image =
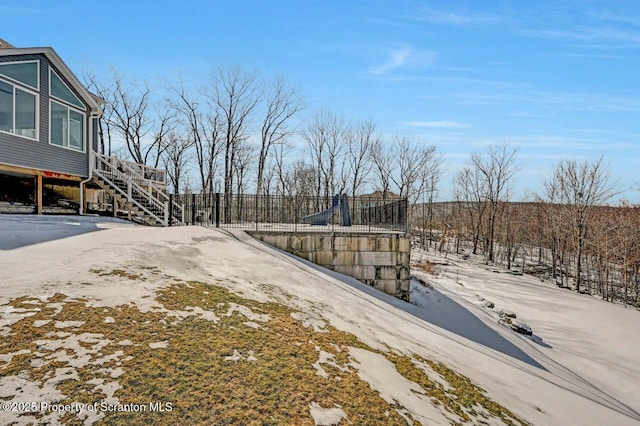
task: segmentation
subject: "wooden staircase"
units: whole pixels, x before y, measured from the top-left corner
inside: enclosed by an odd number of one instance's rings
[[[124,205],[135,216],[131,219],[151,226],[169,226],[173,224],[181,224],[183,220],[183,209],[181,205],[170,202],[170,198],[166,193],[166,171],[126,161],[119,158],[93,153],[92,175],[93,181],[110,194],[115,200]]]

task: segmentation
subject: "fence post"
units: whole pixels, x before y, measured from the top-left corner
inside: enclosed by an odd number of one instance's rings
[[[215,197],[213,196],[213,192],[209,192],[209,202],[211,205],[211,215],[209,215],[209,221],[206,223],[209,225],[213,225],[214,217],[216,214],[216,210]]]
[[[191,193],[191,214],[191,221],[192,225],[195,225],[196,212],[195,207],[195,200],[196,196],[194,192],[192,195]]]
[[[369,233],[371,232],[372,213],[371,202],[371,197],[368,197],[367,209],[368,215]]]
[[[405,233],[408,234],[409,234],[410,230],[409,225],[409,213],[408,206],[409,208],[408,201],[408,197],[404,202],[404,213],[405,229]]]
[[[172,226],[173,216],[173,199],[174,195],[173,194],[169,194],[168,209],[168,226],[170,227]]]
[[[167,203],[164,203],[164,222],[163,224],[165,227],[170,226],[169,206],[169,202],[165,202]]]
[[[215,220],[216,228],[220,228],[220,209],[221,205],[220,204],[221,199],[221,195],[218,191],[215,195]]]
[[[332,220],[331,225],[331,230],[333,234],[335,231],[335,219],[332,215],[330,218],[331,222]],[[336,195],[338,198],[338,211],[340,211],[340,205],[341,207],[339,195],[340,194],[336,194]]]
[[[391,217],[391,229],[393,229],[395,221],[400,222],[398,214],[397,215],[400,203],[396,202],[394,202],[393,204],[392,202]]]

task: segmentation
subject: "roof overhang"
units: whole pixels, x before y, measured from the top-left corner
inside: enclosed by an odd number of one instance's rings
[[[41,54],[45,56],[73,87],[80,95],[89,106],[91,111],[91,115],[101,115],[103,111],[101,107],[102,102],[100,102],[98,97],[90,93],[54,50],[50,47],[36,47],[32,48],[5,48],[0,50],[0,56],[28,55]]]

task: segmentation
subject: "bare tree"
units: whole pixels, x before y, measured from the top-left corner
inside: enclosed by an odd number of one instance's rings
[[[261,130],[261,139],[260,148],[258,153],[257,176],[257,194],[262,194],[263,179],[266,161],[274,145],[285,143],[286,139],[293,131],[291,124],[292,119],[303,109],[303,102],[298,89],[288,87],[283,77],[278,77],[273,82],[266,94],[264,99],[266,104]]]
[[[378,139],[373,142],[370,149],[370,157],[377,180],[376,185],[383,193],[385,199],[393,183],[400,197],[409,199],[410,203],[414,204],[420,195],[427,190],[430,175],[434,187],[439,175],[440,157],[435,146],[431,145],[423,148],[411,137],[397,135],[392,138],[391,145],[385,145],[383,141]]]
[[[310,197],[314,195],[316,178],[319,173],[317,169],[312,165],[306,163],[302,160],[297,160],[291,167],[289,174],[289,184],[291,194],[297,196]]]
[[[369,119],[350,126],[345,135],[347,146],[347,155],[349,177],[351,184],[351,193],[352,197],[356,196],[358,191],[366,181],[370,173],[372,167],[371,160],[371,151],[374,145],[380,138],[375,132],[375,124]]]
[[[157,118],[153,117],[153,114],[149,107],[151,89],[145,84],[141,86],[135,81],[126,81],[126,77],[112,68],[111,82],[103,92],[110,91],[111,95],[106,100],[112,115],[110,121],[112,127],[122,138],[132,159],[138,163],[157,167],[164,147],[164,139],[173,129],[174,114],[163,106],[157,112]]]
[[[98,121],[98,133],[100,142],[100,146],[99,150],[101,154],[111,156],[112,154],[112,134],[114,113],[113,106],[115,103],[115,95],[113,82],[101,82],[93,70],[85,70],[83,73],[84,84],[89,90],[94,92],[101,100],[101,104],[103,112]]]
[[[345,146],[344,142],[345,130],[345,123],[343,118],[327,111],[321,111],[315,114],[310,124],[303,132],[303,136],[307,142],[308,150],[312,163],[319,171],[316,183],[316,195],[324,194],[327,198],[331,195],[343,192],[346,186],[346,167],[344,157]]]
[[[505,218],[503,226],[501,230],[500,241],[502,246],[506,252],[504,256],[507,269],[511,269],[512,265],[516,263],[520,251],[523,259],[522,265],[523,271],[525,263],[524,244],[526,238],[525,234],[526,228],[529,223],[526,216],[528,212],[523,206],[510,202],[501,204],[501,209]]]
[[[493,262],[495,259],[494,248],[495,232],[498,209],[498,203],[501,201],[508,201],[508,196],[513,177],[518,169],[515,164],[515,157],[517,153],[517,148],[511,148],[506,144],[488,146],[488,151],[485,156],[479,153],[473,153],[471,157],[471,162],[474,168],[479,171],[484,181],[485,197],[489,204],[488,261]]]
[[[142,164],[151,165],[156,168],[158,167],[164,150],[167,146],[166,139],[169,134],[174,130],[176,125],[174,112],[165,106],[165,109],[158,109],[158,118],[156,122],[156,128],[153,134],[153,140],[145,149],[142,143],[136,145],[136,151],[139,151],[142,155],[142,161],[135,161]]]
[[[560,284],[564,285],[563,281],[565,264],[564,266],[566,243],[566,230],[563,219],[565,208],[563,204],[561,193],[560,182],[555,176],[544,182],[545,195],[541,199],[544,203],[544,213],[546,232],[544,232],[546,244],[550,247],[552,259],[552,275],[556,280],[556,284],[558,284],[557,277],[560,276]],[[560,273],[557,272],[560,268]]]
[[[381,139],[377,139],[373,143],[370,154],[377,181],[376,182],[376,188],[383,192],[383,201],[387,199],[390,190],[391,176],[393,169],[392,155],[385,147]]]
[[[403,137],[393,145],[392,151],[396,164],[396,168],[397,174],[392,174],[392,178],[398,187],[401,196],[408,199],[414,205],[418,198],[426,189],[428,182],[428,177],[434,172],[437,167],[438,161],[437,159],[438,155],[436,147],[432,145],[423,148],[419,148],[417,143],[412,139],[407,137]],[[397,175],[397,179],[393,178]]]
[[[171,185],[175,194],[180,194],[180,185],[184,176],[188,162],[188,151],[193,145],[193,141],[188,137],[181,137],[172,132],[166,137],[166,145],[163,156],[163,163],[169,177]]]
[[[285,195],[288,191],[287,190],[288,175],[287,166],[285,163],[286,159],[286,155],[288,154],[290,148],[284,144],[279,144],[275,146],[273,158],[272,168],[276,176],[277,185],[276,186],[276,192],[281,195]]]
[[[394,173],[391,173],[390,178],[397,188],[400,197],[407,198],[414,196],[417,191],[416,185],[419,181],[420,177],[420,152],[414,140],[409,137],[397,135],[393,137],[391,150],[394,163]]]
[[[267,196],[267,197],[271,195],[274,184],[277,180],[277,170],[273,161],[269,161],[265,167],[265,171],[263,177],[263,181],[262,194],[257,195],[263,195]]]
[[[238,66],[228,69],[220,68],[212,74],[212,89],[207,95],[212,102],[214,108],[217,109],[221,128],[221,136],[224,146],[224,178],[225,210],[226,214],[230,214],[232,193],[234,186],[234,168],[238,147],[249,135],[249,127],[260,98],[261,94],[256,82],[255,74],[243,72]],[[225,221],[229,220],[228,216]]]
[[[484,195],[486,191],[483,185],[483,181],[480,177],[478,170],[469,166],[464,166],[457,174],[454,181],[454,186],[457,200],[461,203],[469,219],[465,223],[470,224],[472,232],[473,250],[473,254],[477,254],[478,247],[481,236],[483,220],[487,205]]]
[[[618,192],[615,184],[610,183],[610,171],[604,166],[602,157],[595,161],[586,161],[580,164],[571,160],[563,160],[558,163],[552,179],[557,182],[561,204],[568,205],[568,219],[570,223],[565,224],[571,227],[576,245],[576,291],[580,291],[581,287],[582,261],[586,238],[588,233],[588,224],[595,206],[604,204]]]
[[[241,195],[245,193],[248,183],[246,178],[251,166],[255,153],[255,147],[249,144],[245,141],[238,146],[236,156],[236,160],[234,163],[234,180],[236,183],[236,193]]]
[[[220,121],[217,110],[209,111],[203,111],[203,107],[194,94],[190,93],[185,89],[183,80],[179,79],[177,83],[170,85],[169,89],[175,97],[168,99],[173,108],[177,110],[185,123],[191,141],[195,149],[195,154],[198,165],[198,171],[200,179],[200,183],[203,193],[212,193],[216,170],[217,161],[222,149],[222,144],[220,134]]]
[[[635,295],[634,305],[638,307],[638,292],[640,281],[640,238],[637,231],[640,225],[640,215],[634,214],[634,209],[630,208],[629,202],[623,202],[618,211],[618,216],[616,221],[619,226],[618,237],[618,243],[616,248],[615,255],[621,274],[621,284],[624,289],[623,302],[625,307],[631,303],[631,293]]]
[[[420,185],[423,198],[423,210],[424,208],[424,198],[426,198],[427,212],[426,221],[423,214],[422,236],[421,240],[424,249],[424,224],[427,228],[429,233],[429,246],[433,237],[432,233],[433,225],[433,218],[434,214],[433,209],[434,202],[439,190],[438,185],[442,175],[442,169],[443,159],[442,154],[437,152],[436,148],[433,146],[424,151],[424,162],[421,166],[421,176],[422,182]]]

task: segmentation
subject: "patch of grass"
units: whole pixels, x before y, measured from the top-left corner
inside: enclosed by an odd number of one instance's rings
[[[16,299],[11,305],[41,309],[35,315],[24,318],[12,326],[12,333],[0,342],[0,354],[28,348],[32,353],[17,356],[1,371],[2,375],[26,374],[29,379],[42,382],[54,374],[56,368],[69,367],[66,362],[51,362],[37,369],[30,365],[36,351],[49,356],[54,352],[37,346],[35,341],[56,339],[50,333],[70,331],[54,329],[54,321],[36,328],[33,321],[51,319],[54,313],[46,307],[51,302],[64,303],[61,311],[55,314],[55,321],[86,321],[83,325],[73,330],[73,334],[95,333],[110,343],[91,355],[91,361],[77,369],[78,380],[65,380],[56,386],[67,397],[62,403],[102,401],[106,396],[95,383],[96,378],[106,383],[117,381],[121,387],[114,394],[122,404],[172,403],[173,411],[160,413],[108,413],[102,422],[106,424],[300,424],[313,424],[308,407],[314,401],[325,407],[342,406],[351,421],[362,424],[406,424],[403,418],[359,377],[355,371],[341,371],[335,367],[323,366],[332,376],[328,379],[318,376],[312,364],[318,360],[318,349],[336,353],[336,361],[340,366],[348,364],[347,346],[365,347],[354,336],[329,327],[327,333],[316,333],[291,317],[292,309],[276,303],[262,304],[239,297],[219,286],[190,282],[186,284],[175,284],[160,290],[157,298],[167,309],[183,311],[194,305],[215,312],[221,319],[216,323],[194,316],[173,323],[175,318],[165,312],[141,312],[134,306],[126,305],[115,308],[89,307],[85,301],[67,299],[64,295],[57,295],[44,302],[32,298]],[[255,313],[269,315],[269,321],[260,323],[263,329],[256,329],[243,324],[249,320],[237,311],[226,317],[230,303],[245,306]],[[148,344],[167,340],[168,348],[151,349]],[[116,379],[110,378],[110,372],[121,367],[125,373]],[[74,425],[79,419],[67,414],[61,421]],[[90,341],[79,344],[80,348],[91,351],[95,344]],[[236,362],[228,359],[235,351],[242,357]],[[103,323],[106,315],[116,320],[112,325]],[[117,343],[129,339],[133,344],[125,347]],[[338,352],[332,344],[346,348]],[[79,355],[68,349],[70,358]],[[99,358],[107,361],[92,365]]]
[[[140,274],[130,273],[122,269],[114,269],[108,272],[103,270],[97,269],[89,270],[99,276],[111,276],[127,278],[131,280],[141,280],[145,281],[148,279]]]
[[[470,379],[454,371],[443,364],[414,355],[413,360],[407,357],[386,353],[387,359],[394,363],[400,374],[420,385],[435,402],[442,403],[447,410],[457,415],[466,422],[478,422],[477,416],[487,418],[486,414],[476,411],[480,406],[494,417],[499,419],[507,425],[528,425],[529,423],[520,418],[503,406],[488,398],[484,389],[472,383]],[[415,363],[425,363],[450,385],[446,388],[440,383],[431,380],[423,370]]]
[[[429,262],[425,262],[424,264],[420,264],[416,265],[416,267],[427,273],[431,273],[433,266],[435,265]]]
[[[0,354],[13,353],[26,348],[30,353],[17,355],[0,370],[2,376],[19,375],[41,383],[55,375],[57,369],[69,367],[69,363],[59,357],[62,351],[75,361],[85,356],[85,362],[75,369],[79,379],[66,379],[55,387],[66,396],[62,404],[100,402],[108,396],[116,397],[121,404],[171,403],[172,411],[138,413],[108,412],[100,423],[112,425],[147,424],[162,425],[185,424],[248,425],[313,424],[308,407],[314,401],[327,408],[340,405],[352,424],[405,425],[406,421],[397,412],[402,406],[387,403],[350,367],[349,346],[380,353],[361,342],[353,335],[327,325],[324,332],[316,332],[291,316],[296,311],[280,303],[262,303],[243,298],[218,285],[182,280],[166,276],[168,286],[157,291],[156,300],[168,311],[156,310],[142,312],[133,304],[111,307],[90,307],[85,299],[71,299],[59,293],[44,301],[31,297],[21,297],[9,302],[12,307],[27,310],[34,314],[11,325],[11,330],[0,342]],[[396,367],[399,373],[422,386],[435,403],[456,414],[465,422],[482,421],[474,409],[480,406],[492,415],[508,424],[527,424],[506,409],[486,397],[483,390],[442,364],[421,358],[383,353]],[[321,350],[334,354],[336,366],[321,364],[329,378],[318,375],[315,366]],[[429,379],[415,362],[427,364],[451,385],[451,390]],[[75,349],[51,349],[45,342],[82,337]],[[93,270],[97,275],[138,280],[145,278],[119,269],[109,271]],[[218,320],[210,321],[195,314],[181,319],[171,313],[177,311],[183,316],[195,307],[214,313]],[[256,315],[268,315],[268,321],[249,318],[239,310],[230,310],[233,304],[242,306]],[[55,329],[55,321],[84,321],[80,327]],[[70,413],[59,419],[65,424],[80,424],[80,420]],[[101,385],[115,383],[119,386],[113,395],[107,395]],[[160,342],[168,342],[168,347],[151,348]],[[247,321],[259,322],[260,328],[248,326]],[[106,316],[114,319],[105,323]]]
[[[162,291],[157,300],[171,310],[185,310],[189,306],[198,306],[216,313],[221,319],[216,326],[192,317],[183,321],[197,336],[182,334],[170,341],[170,348],[191,347],[179,356],[171,368],[175,370],[159,381],[166,381],[166,387],[177,386],[171,381],[179,374],[193,374],[204,379],[207,386],[188,384],[180,395],[181,405],[186,405],[189,412],[201,410],[203,400],[207,401],[207,408],[216,424],[249,424],[266,422],[270,424],[311,424],[308,405],[314,400],[324,407],[331,407],[335,404],[341,405],[350,418],[373,423],[404,424],[403,420],[353,371],[344,372],[330,367],[331,379],[323,379],[311,365],[319,359],[316,346],[326,351],[337,352],[331,343],[341,346],[363,346],[354,336],[329,328],[327,333],[316,333],[291,317],[293,310],[283,305],[274,303],[263,304],[242,298],[221,287],[195,282],[188,282],[188,286],[174,285]],[[257,314],[267,314],[270,318],[260,330],[243,325],[247,318],[237,312],[226,318],[230,303],[245,306]],[[344,350],[336,354],[336,361],[342,366],[348,362],[348,351]],[[224,360],[235,352],[239,352],[243,358],[237,362]],[[194,348],[191,342],[194,336],[202,343]],[[247,360],[251,352],[257,361]]]

